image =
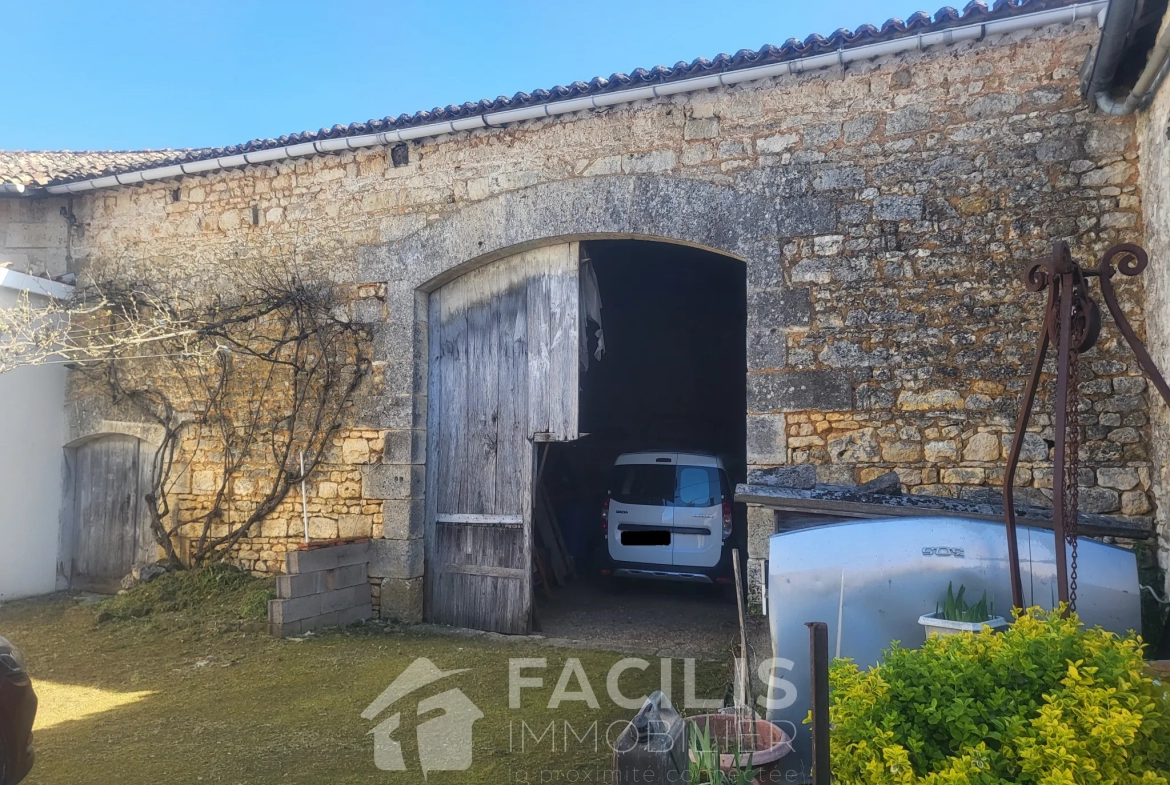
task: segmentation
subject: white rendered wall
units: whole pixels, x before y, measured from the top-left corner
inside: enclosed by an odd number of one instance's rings
[[[53,592],[55,588],[62,486],[65,369],[61,364],[16,369],[0,374],[0,600]],[[15,274],[9,273],[0,282],[0,308],[12,306],[19,295]]]

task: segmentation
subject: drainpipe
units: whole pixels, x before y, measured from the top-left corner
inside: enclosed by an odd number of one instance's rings
[[[1110,0],[1104,15],[1100,40],[1095,50],[1091,55],[1093,59],[1086,69],[1082,82],[1082,95],[1091,100],[1102,92],[1107,92],[1112,85],[1129,36],[1139,0]]]
[[[0,194],[21,194],[25,192],[26,188],[23,184],[0,184]]]
[[[1107,87],[1095,93],[1096,106],[1102,111],[1110,115],[1129,115],[1142,105],[1154,88],[1170,56],[1170,26],[1160,34],[1145,66],[1133,88],[1122,102],[1111,98]]]

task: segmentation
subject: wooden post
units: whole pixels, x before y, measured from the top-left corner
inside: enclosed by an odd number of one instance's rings
[[[827,624],[823,622],[809,622],[805,624],[810,629],[810,662],[811,674],[812,734],[813,780],[814,785],[830,785],[831,779],[830,767],[828,649]]]
[[[750,741],[750,751],[755,752],[757,747],[757,742],[755,721],[756,717],[753,696],[751,688],[751,673],[746,640],[746,634],[744,593],[741,578],[739,552],[737,548],[732,548],[732,557],[737,604],[740,639],[740,657],[738,669],[740,673],[740,684],[736,691],[742,690],[742,701],[746,708],[745,715],[743,719],[746,723]]]

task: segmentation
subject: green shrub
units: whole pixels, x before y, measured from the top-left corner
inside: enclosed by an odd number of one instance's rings
[[[1121,638],[1098,628],[1084,629],[1077,618],[1031,608],[1004,632],[930,637],[920,650],[902,649],[896,642],[879,666],[864,672],[848,660],[835,661],[830,672],[833,773],[838,782],[911,785],[953,783],[1138,783],[1166,785],[1170,759],[1170,702],[1159,686],[1145,675],[1140,637]]]

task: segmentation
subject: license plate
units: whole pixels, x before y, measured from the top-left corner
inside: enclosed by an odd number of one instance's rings
[[[635,531],[625,531],[621,532],[621,544],[635,546],[648,546],[671,545],[671,532],[664,530],[637,530]]]

